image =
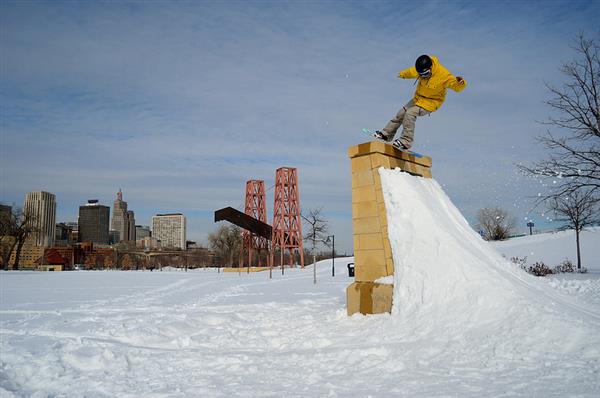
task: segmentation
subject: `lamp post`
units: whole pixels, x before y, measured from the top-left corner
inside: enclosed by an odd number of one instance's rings
[[[527,227],[529,227],[530,233],[531,236],[532,234],[532,227],[534,227],[534,223],[531,221],[527,223]]]
[[[326,242],[329,242],[331,237],[332,245],[332,277],[336,276],[335,275],[335,236],[333,235],[327,237]]]

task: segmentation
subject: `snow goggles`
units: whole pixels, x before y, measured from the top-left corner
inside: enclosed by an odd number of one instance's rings
[[[431,69],[427,69],[421,72],[418,72],[419,76],[422,77],[429,77],[431,74]]]

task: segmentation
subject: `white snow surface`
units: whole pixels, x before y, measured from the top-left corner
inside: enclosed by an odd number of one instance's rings
[[[509,258],[515,257],[522,258],[526,257],[528,265],[532,265],[536,262],[542,262],[551,268],[553,268],[568,259],[575,267],[577,263],[576,250],[576,240],[574,230],[566,230],[535,235],[519,237],[503,241],[492,242],[496,249]],[[582,261],[582,266],[586,268],[590,271],[600,271],[600,227],[591,227],[584,230],[580,233],[580,245]]]
[[[317,264],[318,284],[313,284],[312,267],[275,272],[271,281],[267,273],[219,273],[215,270],[144,272],[0,272],[0,397],[38,397],[57,396],[80,397],[384,397],[470,397],[493,396],[596,397],[600,395],[600,301],[592,300],[589,291],[599,293],[591,273],[584,279],[563,279],[557,287],[557,279],[537,278],[520,271],[473,231],[435,181],[384,169],[380,170],[388,214],[390,240],[396,265],[393,315],[346,316],[345,289],[354,280],[347,276],[346,266],[353,258],[336,259],[336,277],[331,276],[331,259]]]

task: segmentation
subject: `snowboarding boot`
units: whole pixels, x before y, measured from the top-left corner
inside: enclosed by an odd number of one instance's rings
[[[397,139],[392,142],[392,146],[402,151],[409,151],[410,148],[404,145],[400,140],[401,139]]]

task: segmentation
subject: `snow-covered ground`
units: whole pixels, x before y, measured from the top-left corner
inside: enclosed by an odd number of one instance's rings
[[[267,272],[247,274],[218,273],[214,270],[146,272],[66,272],[60,273],[0,272],[0,396],[173,397],[302,397],[489,396],[600,397],[600,306],[597,268],[584,275],[568,275],[557,278],[537,278],[521,272],[473,232],[435,181],[412,177],[397,171],[381,171],[396,269],[394,314],[373,316],[345,315],[345,288],[354,280],[347,276],[346,264],[353,258],[336,259],[336,277],[331,276],[331,259],[318,264],[318,284],[313,284],[312,269],[292,269],[269,280]],[[558,242],[545,239],[555,249]],[[542,244],[535,252],[546,252]],[[512,257],[510,249],[500,249]]]
[[[541,261],[551,268],[553,268],[568,258],[576,267],[576,240],[574,230],[561,231],[521,237],[492,243],[497,249],[508,258],[515,257],[523,258],[527,256],[527,263],[530,264]],[[580,237],[580,244],[582,260],[582,265],[590,270],[600,271],[600,227],[590,227],[581,232]]]

